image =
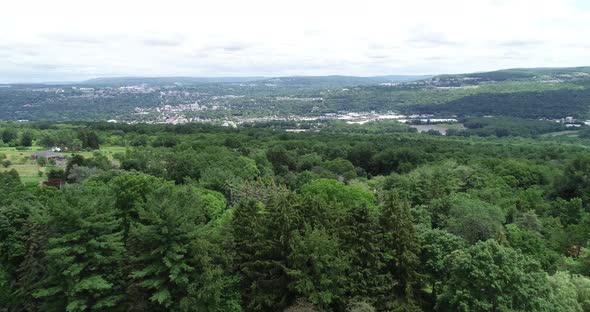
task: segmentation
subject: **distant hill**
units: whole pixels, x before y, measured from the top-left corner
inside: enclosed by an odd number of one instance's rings
[[[512,81],[533,80],[539,80],[562,79],[568,80],[586,77],[590,77],[590,67],[572,67],[570,68],[522,68],[506,69],[488,72],[448,75],[441,75],[433,77],[432,80],[441,82],[448,81],[461,81],[465,83],[494,82]]]
[[[384,82],[406,82],[419,80],[428,79],[434,77],[433,75],[387,75],[383,76],[380,76],[370,77],[371,79]]]
[[[306,88],[332,88],[371,85],[386,83],[398,83],[430,78],[434,76],[420,75],[398,75],[378,76],[366,77],[352,76],[332,75],[330,76],[298,76],[278,77],[257,81],[259,83],[263,83],[269,85],[274,85],[283,87]]]
[[[580,118],[590,118],[590,67],[574,67],[572,68],[519,68],[477,73],[437,75],[431,78],[407,82],[389,86],[375,85],[358,86],[346,92],[332,92],[326,96],[323,104],[328,111],[399,111],[411,114],[425,114],[467,116],[476,116],[493,115],[526,118],[563,118],[569,116]]]
[[[276,77],[108,77],[92,79],[81,82],[80,84],[91,85],[113,86],[128,85],[136,85],[145,84],[150,85],[183,84],[193,85],[200,84],[215,84],[238,83],[253,83],[273,85],[284,87],[311,87],[316,88],[379,84],[380,83],[405,82],[430,78],[434,76],[419,75],[394,75],[367,77],[346,76],[333,75],[331,76],[298,76]]]
[[[104,77],[102,78],[97,78],[84,81],[80,84],[95,85],[138,85],[142,84],[155,85],[162,85],[179,83],[182,84],[194,84],[217,83],[239,83],[255,81],[265,79],[265,77]]]
[[[447,93],[461,94],[456,97],[449,97],[449,101],[442,103],[420,104],[409,107],[410,111],[420,113],[443,114],[450,114],[462,116],[485,115],[497,115],[528,118],[562,118],[568,116],[573,116],[579,118],[590,118],[590,67],[573,67],[569,68],[523,68],[507,69],[489,72],[454,75],[443,75],[427,80],[431,87],[438,89],[449,88]]]

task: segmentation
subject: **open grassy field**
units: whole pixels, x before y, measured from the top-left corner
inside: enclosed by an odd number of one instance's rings
[[[564,136],[575,137],[578,135],[579,131],[580,130],[564,130],[566,131],[553,132],[544,134],[541,136],[547,137]]]
[[[31,154],[42,148],[39,147],[34,147],[27,150],[18,150],[13,147],[4,147],[0,149],[0,153],[6,156],[4,158],[1,154],[0,158],[3,158],[10,161],[11,165],[5,169],[4,165],[0,167],[0,171],[5,171],[15,169],[19,174],[23,182],[37,182],[45,178],[45,168],[37,165],[36,161],[30,159]],[[40,171],[42,172],[42,176],[38,176]]]
[[[34,146],[26,150],[18,150],[13,147],[0,147],[0,158],[0,162],[7,158],[12,164],[8,167],[0,166],[0,172],[15,169],[19,174],[23,182],[37,182],[46,179],[46,173],[49,167],[45,167],[39,166],[35,160],[31,160],[31,155],[37,151],[46,149],[40,146]],[[115,153],[124,153],[126,149],[125,147],[117,146],[105,146],[100,149],[99,152],[104,153],[108,158],[112,160]],[[86,158],[92,157],[94,152],[90,151],[77,152]],[[66,161],[62,161],[57,163],[56,167],[65,168]],[[72,153],[63,153],[64,155],[68,156]],[[39,171],[42,173],[40,177]],[[5,158],[1,155],[5,155]]]

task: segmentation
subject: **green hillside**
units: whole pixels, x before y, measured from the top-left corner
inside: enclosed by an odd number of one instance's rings
[[[562,118],[568,116],[588,118],[590,108],[590,67],[585,67],[571,68],[511,69],[491,72],[454,75],[443,75],[420,81],[391,86],[372,86],[355,88],[348,93],[334,92],[327,98],[327,108],[334,110],[375,110],[379,111],[398,110],[407,113],[436,114],[466,116],[477,115],[496,115],[526,118]]]

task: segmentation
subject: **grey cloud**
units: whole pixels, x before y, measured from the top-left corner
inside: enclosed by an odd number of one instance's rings
[[[395,56],[400,54],[400,47],[397,46],[374,42],[369,42],[367,45],[367,50],[365,56],[370,59],[378,61],[391,60]]]
[[[369,42],[368,45],[368,49],[373,50],[384,49],[385,47],[385,45],[381,43],[373,42]]]
[[[53,71],[57,70],[61,68],[61,66],[54,64],[34,64],[29,67],[34,70],[47,71]]]
[[[319,36],[321,35],[325,32],[319,29],[307,29],[303,31],[304,36],[310,36],[308,37]]]
[[[428,61],[436,62],[439,63],[444,62],[448,62],[452,61],[452,58],[444,56],[436,55],[434,56],[430,56],[423,58],[423,60]]]
[[[209,51],[207,50],[196,50],[186,56],[190,57],[189,58],[195,57],[196,58],[207,58],[211,55]]]
[[[370,63],[375,63],[382,64],[392,62],[404,62],[403,58],[400,58],[400,55],[397,53],[393,53],[381,52],[383,53],[368,54],[366,57]],[[367,63],[363,60],[359,60],[357,63],[360,65]]]
[[[578,42],[574,42],[576,43],[569,43],[565,45],[564,46],[568,48],[583,49],[590,49],[590,44]]]
[[[221,56],[220,52],[221,53],[226,52],[226,55],[233,53],[240,52],[249,49],[253,45],[249,43],[232,42],[228,42],[224,43],[206,46],[194,49],[188,56],[190,57],[205,58],[212,56]]]
[[[376,54],[372,55],[368,55],[368,58],[375,59],[385,59],[390,58],[390,55],[380,54]]]
[[[402,49],[402,47],[396,44],[385,43],[373,42],[368,42],[367,45],[367,49],[373,51],[389,51],[398,50]]]
[[[235,43],[237,44],[232,44],[222,47],[222,48],[224,51],[235,52],[241,51],[247,49],[249,46],[249,44],[243,44]]]
[[[302,32],[303,36],[308,38],[319,39],[322,37],[328,36],[332,36],[330,30],[323,28],[318,27],[316,28],[311,28],[303,29]]]
[[[48,33],[39,35],[40,38],[50,41],[68,44],[100,44],[104,43],[104,40],[93,36],[89,34],[65,33]]]
[[[19,64],[13,63],[17,68],[11,67],[4,68],[0,65],[0,71],[2,74],[0,78],[0,83],[38,82],[59,81],[75,81],[87,79],[91,76],[80,68],[73,66],[70,68],[60,65],[46,64],[37,64],[33,65],[27,64]]]
[[[185,39],[181,37],[168,37],[166,38],[150,38],[143,40],[143,44],[148,46],[165,47],[172,47],[182,45],[185,41]]]
[[[414,38],[410,41],[413,43],[419,46],[424,46],[431,47],[436,46],[455,45],[456,43],[452,41],[446,39],[444,35],[435,33],[428,33],[430,34],[425,34]]]
[[[502,6],[510,4],[514,0],[492,0],[490,3],[494,6]]]
[[[18,55],[35,56],[39,55],[42,48],[42,46],[35,45],[31,44],[14,43],[10,44],[0,44],[0,50],[2,53],[2,55]]]
[[[37,63],[21,64],[19,66],[34,72],[52,73],[67,74],[81,74],[89,72],[89,69],[93,67],[89,66],[77,64],[61,63],[42,62]]]
[[[412,34],[413,34],[409,39],[409,43],[417,47],[432,47],[443,46],[456,45],[459,43],[449,39],[444,33],[438,32],[430,29],[427,27],[422,26],[416,27]]]
[[[524,53],[519,51],[513,50],[505,52],[501,55],[499,55],[495,58],[502,60],[525,60],[530,58],[532,56],[527,53]]]
[[[19,53],[28,56],[38,56],[42,53],[39,52],[39,50],[31,48],[23,48],[23,49],[16,51]]]
[[[227,42],[221,43],[209,46],[204,48],[204,50],[213,51],[220,50],[228,52],[237,52],[245,50],[253,46],[253,43],[234,41],[229,41]]]
[[[544,44],[546,42],[539,40],[512,40],[508,41],[500,42],[500,46],[517,48],[521,47],[525,47],[536,46]]]
[[[19,61],[15,61],[11,64],[23,69],[23,71],[39,72],[48,73],[61,73],[69,71],[82,71],[83,68],[80,66],[68,64],[53,63],[45,62],[34,63]]]
[[[11,46],[0,44],[0,57],[6,57],[12,55],[12,52],[13,48]]]
[[[590,10],[590,3],[586,0],[574,0],[574,7],[579,9],[586,10]]]

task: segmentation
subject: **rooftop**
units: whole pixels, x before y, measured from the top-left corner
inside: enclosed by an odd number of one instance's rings
[[[31,156],[50,158],[48,157],[63,157],[63,155],[61,154],[55,153],[51,151],[38,151],[31,155]]]

